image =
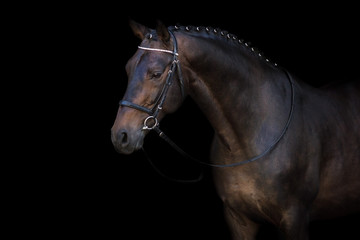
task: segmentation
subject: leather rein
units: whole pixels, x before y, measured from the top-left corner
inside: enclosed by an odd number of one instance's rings
[[[191,156],[184,151],[168,137],[165,134],[159,127],[159,122],[157,117],[163,106],[169,89],[173,82],[173,73],[177,71],[182,97],[184,97],[184,83],[178,57],[178,50],[176,38],[171,30],[168,30],[173,41],[173,51],[162,49],[142,47],[143,46],[138,46],[138,48],[146,51],[154,51],[172,54],[173,58],[167,76],[165,84],[158,97],[152,109],[130,102],[126,100],[121,100],[119,104],[122,106],[132,108],[147,113],[149,116],[144,121],[142,130],[153,130],[157,132],[159,136],[178,152],[185,157],[203,165],[220,168],[233,167],[246,164],[257,160],[263,157],[273,149],[285,134],[289,126],[293,116],[294,106],[294,86],[292,78],[288,71],[284,70],[291,87],[291,106],[287,121],[279,136],[260,154],[256,156],[246,160],[229,164],[212,164],[197,159]],[[202,176],[195,180],[184,180],[170,179],[179,182],[198,182]],[[165,176],[151,163],[153,166],[160,174],[169,179],[170,178]]]

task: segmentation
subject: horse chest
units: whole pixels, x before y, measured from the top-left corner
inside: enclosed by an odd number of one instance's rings
[[[274,215],[278,215],[277,213],[273,213],[271,209],[275,209],[274,207],[277,203],[278,196],[277,196],[275,191],[268,186],[269,182],[263,182],[262,178],[255,175],[249,176],[238,171],[238,174],[232,173],[228,169],[214,172],[214,179],[216,188],[219,196],[226,207],[232,209],[236,213],[250,215],[254,218],[262,219],[267,218],[265,219],[273,218]]]

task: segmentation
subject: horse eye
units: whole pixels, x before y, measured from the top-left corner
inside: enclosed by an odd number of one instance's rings
[[[162,74],[162,72],[157,72],[153,73],[151,77],[152,79],[156,78],[160,78]]]

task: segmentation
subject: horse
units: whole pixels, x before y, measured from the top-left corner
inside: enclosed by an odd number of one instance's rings
[[[255,239],[260,227],[264,224],[270,224],[277,229],[282,239],[303,240],[309,239],[309,223],[314,220],[327,219],[358,213],[360,208],[360,81],[348,81],[325,87],[314,87],[266,58],[249,44],[235,35],[218,28],[174,25],[167,27],[160,20],[153,29],[140,23],[130,20],[129,25],[133,32],[141,41],[136,52],[128,61],[125,68],[128,76],[128,85],[119,107],[114,124],[111,129],[111,139],[115,149],[122,154],[130,154],[142,148],[145,136],[152,130],[156,130],[160,136],[165,134],[159,129],[159,124],[166,115],[174,112],[183,104],[185,97],[190,97],[201,109],[214,131],[214,135],[211,145],[208,165],[212,166],[212,176],[216,191],[223,204],[225,220],[233,239]]]

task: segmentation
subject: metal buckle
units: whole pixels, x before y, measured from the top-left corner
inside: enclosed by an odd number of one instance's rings
[[[153,116],[151,116],[147,117],[144,121],[144,125],[142,129],[143,130],[151,130],[158,126],[158,122],[157,118]],[[154,122],[153,126],[148,126],[148,121],[151,120],[152,120],[153,118]]]

